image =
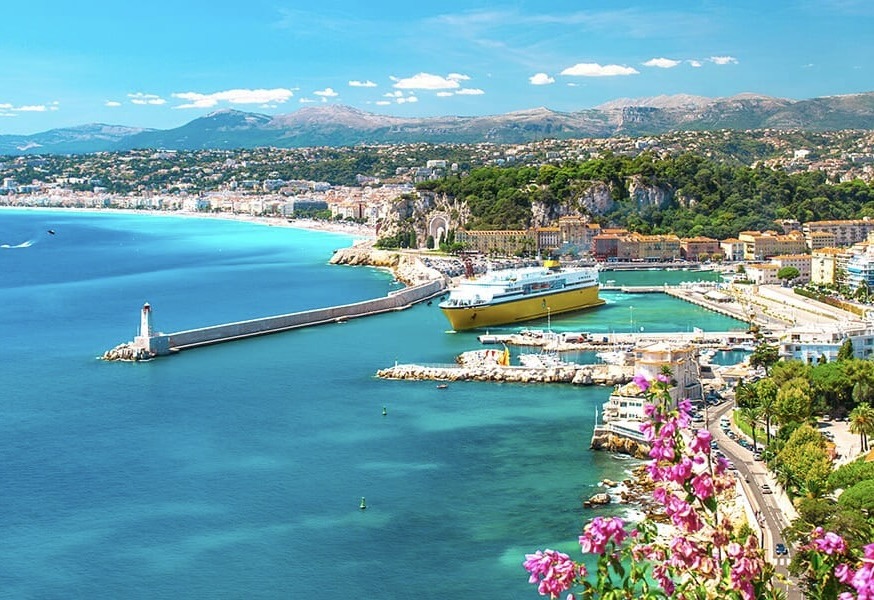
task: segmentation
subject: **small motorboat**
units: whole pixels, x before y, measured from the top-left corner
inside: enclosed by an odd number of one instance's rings
[[[448,384],[442,383],[436,386],[437,389],[444,389],[448,388]]]

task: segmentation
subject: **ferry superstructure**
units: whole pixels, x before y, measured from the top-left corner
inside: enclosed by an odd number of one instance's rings
[[[599,297],[599,282],[597,268],[576,268],[560,269],[548,262],[545,266],[493,271],[475,279],[465,281],[450,289],[448,298],[440,303],[439,307],[447,318],[455,331],[460,331],[521,322],[605,304]]]

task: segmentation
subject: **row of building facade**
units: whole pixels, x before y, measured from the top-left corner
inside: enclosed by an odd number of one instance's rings
[[[801,224],[796,221],[781,221],[784,232],[770,231],[743,231],[735,238],[721,240],[705,237],[680,238],[675,235],[646,235],[621,229],[604,228],[581,217],[566,216],[559,219],[557,226],[532,228],[525,230],[461,230],[456,233],[456,241],[463,243],[468,249],[488,254],[513,255],[526,253],[543,255],[570,250],[603,262],[658,262],[723,260],[752,262],[746,268],[747,278],[758,284],[779,284],[778,272],[786,266],[798,269],[797,283],[837,284],[844,283],[854,289],[863,284],[874,289],[874,221],[868,218],[842,221],[823,221]]]

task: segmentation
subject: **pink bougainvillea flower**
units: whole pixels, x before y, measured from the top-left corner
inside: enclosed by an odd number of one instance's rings
[[[633,382],[644,394],[648,390],[651,384],[644,374],[638,374],[633,377]]]
[[[538,583],[538,592],[542,595],[548,595],[552,598],[556,598],[563,592],[571,589],[577,577],[585,577],[587,573],[584,566],[576,563],[566,554],[549,549],[531,554],[527,554],[523,566],[530,574],[529,583]]]

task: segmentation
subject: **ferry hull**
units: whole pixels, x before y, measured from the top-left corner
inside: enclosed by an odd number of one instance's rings
[[[570,290],[547,295],[524,298],[508,302],[476,306],[440,307],[455,331],[460,331],[521,322],[602,305],[606,302],[598,296],[598,285],[586,288]]]

